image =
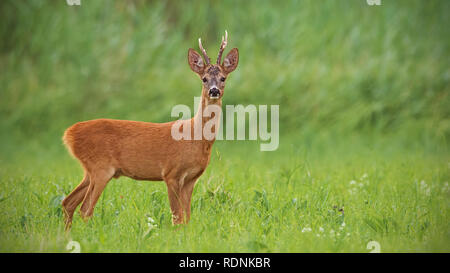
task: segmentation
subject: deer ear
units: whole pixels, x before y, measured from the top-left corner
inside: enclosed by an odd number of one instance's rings
[[[238,50],[237,48],[233,48],[227,55],[224,60],[222,65],[224,69],[227,74],[230,73],[235,70],[238,64],[239,56]]]
[[[205,66],[204,62],[200,54],[195,51],[194,49],[190,48],[189,47],[188,54],[188,62],[189,64],[191,69],[195,72],[199,74],[202,74]]]

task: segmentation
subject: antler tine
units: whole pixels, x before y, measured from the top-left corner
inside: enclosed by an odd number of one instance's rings
[[[222,37],[222,41],[218,55],[217,62],[217,64],[221,65],[220,64],[222,55],[225,48],[227,44],[227,39],[228,35],[226,29],[225,32],[225,40],[223,35]]]
[[[210,64],[210,60],[208,56],[207,55],[206,51],[203,47],[202,45],[201,38],[199,38],[199,47],[202,52],[203,55],[205,59],[206,64],[210,65],[208,64]]]

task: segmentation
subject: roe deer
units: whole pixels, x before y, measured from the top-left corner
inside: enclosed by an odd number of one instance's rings
[[[175,140],[171,134],[171,128],[175,122],[159,123],[105,119],[96,119],[77,123],[67,129],[64,134],[63,141],[72,155],[79,160],[84,170],[84,177],[81,182],[62,202],[65,219],[66,230],[70,229],[73,215],[76,208],[82,202],[80,214],[85,221],[92,216],[96,204],[107,183],[114,177],[126,176],[138,180],[165,181],[167,186],[173,224],[188,223],[190,216],[191,198],[194,184],[207,167],[210,159],[211,149],[215,139],[215,134],[212,140],[201,139],[201,140],[188,139]],[[203,83],[202,87],[201,100],[197,114],[191,120],[183,120],[181,124],[192,127],[194,123],[203,125],[213,117],[204,117],[199,111],[209,105],[216,105],[221,108],[221,100],[224,93],[225,82],[227,75],[236,69],[239,57],[237,48],[232,49],[221,64],[221,56],[227,44],[227,33],[225,32],[220,48],[216,65],[211,63],[199,38],[199,46],[204,58],[191,47],[188,51],[188,62],[191,69],[200,76]]]

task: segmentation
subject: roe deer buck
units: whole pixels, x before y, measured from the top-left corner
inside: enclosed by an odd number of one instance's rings
[[[117,178],[123,175],[138,180],[165,181],[167,186],[173,224],[187,223],[190,218],[191,197],[194,185],[209,163],[211,153],[211,149],[215,139],[215,134],[212,140],[200,139],[202,140],[186,139],[176,140],[172,137],[171,128],[175,122],[158,123],[105,119],[97,119],[74,124],[65,131],[63,140],[68,149],[75,158],[79,160],[84,170],[84,177],[81,182],[62,202],[65,219],[66,229],[70,229],[73,215],[76,208],[82,202],[80,213],[82,218],[86,220],[92,216],[95,205],[108,182],[113,178]],[[199,46],[204,58],[191,47],[188,51],[188,62],[191,69],[199,75],[203,82],[200,105],[197,113],[191,120],[183,120],[182,126],[190,126],[198,123],[203,127],[207,121],[214,117],[204,117],[200,111],[209,105],[216,105],[221,108],[221,100],[224,93],[225,81],[228,74],[235,70],[238,64],[238,51],[236,47],[230,51],[221,65],[221,56],[227,44],[227,33],[225,32],[220,48],[216,65],[211,63],[199,38]],[[213,127],[214,133],[218,129]]]

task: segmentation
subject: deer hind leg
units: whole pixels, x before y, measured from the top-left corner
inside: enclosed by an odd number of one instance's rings
[[[62,201],[63,210],[64,214],[65,222],[65,229],[69,231],[72,221],[73,215],[75,211],[78,206],[82,201],[87,191],[89,184],[90,179],[89,178],[89,174],[85,173],[84,177],[80,184]]]
[[[99,198],[106,186],[109,181],[110,181],[114,174],[114,170],[112,168],[108,169],[104,169],[98,170],[91,172],[90,179],[90,183],[84,198],[83,203],[80,210],[80,215],[84,220],[88,220],[93,214],[94,208]]]

